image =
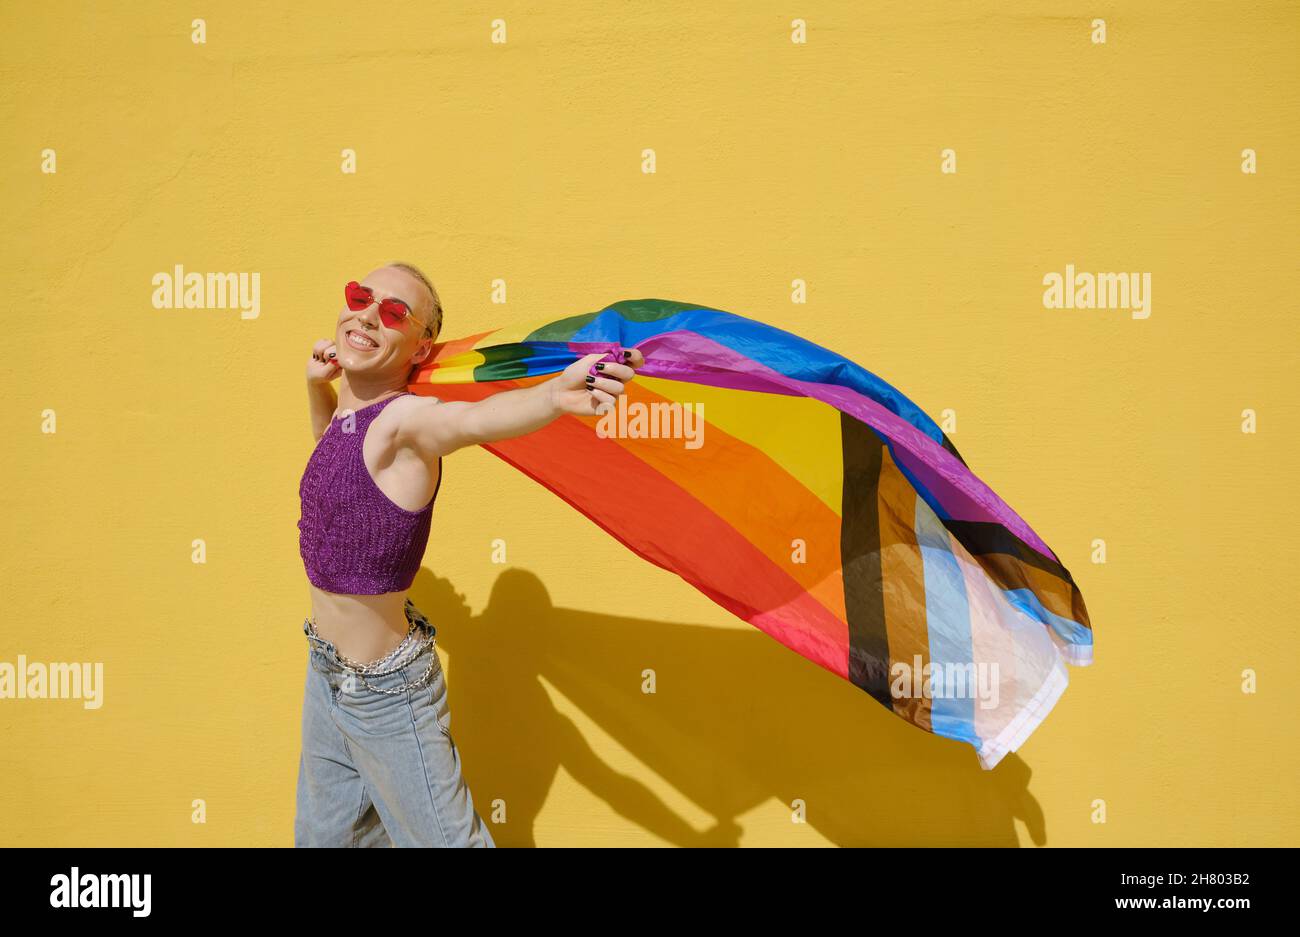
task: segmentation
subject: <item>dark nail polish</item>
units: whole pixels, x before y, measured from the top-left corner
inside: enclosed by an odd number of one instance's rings
[[[624,360],[630,360],[631,356],[631,351],[626,349],[623,353]]]
[[[586,383],[590,384],[594,383],[595,377],[589,374],[586,378]]]
[[[603,370],[605,366],[606,365],[602,362],[603,363],[597,363],[595,366],[597,370]]]

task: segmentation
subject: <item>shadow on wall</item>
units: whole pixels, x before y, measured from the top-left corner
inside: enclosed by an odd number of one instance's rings
[[[409,594],[437,628],[437,645],[447,652],[451,727],[477,811],[489,823],[494,800],[505,801],[507,823],[490,825],[498,846],[534,846],[534,825],[560,766],[624,818],[671,843],[684,846],[736,845],[743,831],[737,818],[769,800],[806,803],[807,827],[791,823],[780,845],[802,845],[809,826],[839,846],[1017,846],[1014,819],[1023,821],[1034,844],[1046,844],[1045,817],[1027,787],[1032,771],[1015,753],[991,772],[981,770],[969,745],[931,736],[889,713],[862,691],[798,656],[758,630],[719,629],[553,607],[543,582],[527,571],[509,568],[498,577],[483,615],[475,616],[450,582],[422,568]],[[605,765],[570,719],[555,708],[541,678],[553,685],[613,738],[715,820],[707,830],[696,830],[640,782]],[[657,693],[642,694],[642,670],[655,670]]]

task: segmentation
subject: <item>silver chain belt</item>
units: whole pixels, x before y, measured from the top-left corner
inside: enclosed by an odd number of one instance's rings
[[[429,625],[430,633],[421,639],[418,644],[413,643],[417,631],[421,625],[428,625],[427,619],[417,611],[406,636],[400,644],[384,657],[368,664],[363,664],[353,661],[334,648],[335,655],[344,669],[361,681],[362,685],[373,692],[389,695],[397,695],[425,685],[439,664],[434,647],[436,636]],[[392,665],[394,661],[408,658],[414,660],[427,649],[430,655],[430,662],[423,675],[413,682],[405,683],[393,690],[371,685],[366,678],[384,676],[399,671],[404,664]],[[316,634],[314,623],[309,618],[310,634],[318,640],[325,641]]]

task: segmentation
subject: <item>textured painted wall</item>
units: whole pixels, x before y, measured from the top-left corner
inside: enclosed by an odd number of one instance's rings
[[[485,817],[504,800],[498,844],[1284,844],[1300,834],[1292,530],[1296,527],[1296,229],[1300,7],[1293,3],[909,3],[365,4],[6,4],[0,8],[0,166],[9,208],[0,263],[8,297],[0,431],[0,661],[102,662],[104,703],[0,698],[0,844],[291,844],[308,593],[297,551],[297,480],[311,449],[302,374],[312,340],[330,334],[343,283],[390,259],[409,259],[431,272],[446,304],[446,338],[649,295],[697,302],[778,324],[853,358],[895,384],[945,425],[970,465],[1060,552],[1088,598],[1099,655],[1019,754],[987,774],[965,746],[924,735],[624,549],[553,496],[481,450],[449,458],[425,565],[412,596],[436,621],[467,778]],[[1043,276],[1077,269],[1151,274],[1150,317],[1115,309],[1045,309]],[[154,308],[152,278],[181,264],[187,271],[258,273],[259,310]],[[646,667],[658,672],[658,693],[640,693]],[[793,280],[807,281],[807,303],[790,302]],[[493,280],[507,282],[507,303],[491,302]],[[793,801],[806,802],[808,823],[791,823]]]

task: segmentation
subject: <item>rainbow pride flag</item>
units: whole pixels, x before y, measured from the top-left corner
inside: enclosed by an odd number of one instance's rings
[[[648,299],[620,301],[598,312],[482,333],[438,344],[433,358],[412,375],[411,391],[444,399],[470,401],[544,381],[586,354],[637,347],[646,360],[614,411],[602,416],[563,416],[540,431],[484,447],[552,491],[641,557],[676,574],[722,606],[794,651],[856,685],[894,713],[930,733],[972,744],[986,770],[1020,746],[1054,706],[1069,681],[1064,664],[1091,664],[1093,639],[1086,607],[1070,574],[1040,537],[970,469],[940,427],[898,390],[862,367],[797,335],[735,314],[682,302]]]

